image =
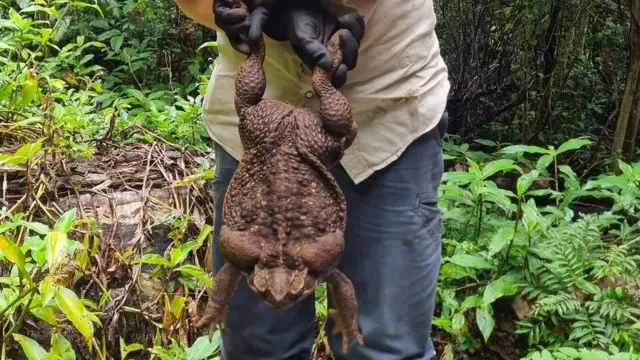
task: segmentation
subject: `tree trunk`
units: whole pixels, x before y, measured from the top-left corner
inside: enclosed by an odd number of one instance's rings
[[[640,29],[638,21],[640,18],[640,0],[630,0],[630,6],[631,24],[630,29],[631,49],[631,53],[629,69],[625,91],[620,109],[617,126],[614,137],[612,152],[613,157],[612,166],[612,171],[617,174],[619,173],[618,160],[621,157],[624,144],[627,137],[627,132],[637,132],[637,122],[634,130],[629,124],[632,113],[632,108],[636,95],[638,84],[638,74],[640,71]],[[634,119],[631,124],[637,121]]]
[[[578,22],[575,29],[574,44],[574,48],[577,51],[576,56],[579,58],[584,55],[584,49],[585,43],[586,31],[589,21],[591,2],[590,0],[581,0],[578,17]]]
[[[545,35],[545,48],[543,60],[544,64],[543,75],[542,79],[544,92],[540,103],[538,115],[538,122],[544,129],[544,124],[550,124],[552,90],[553,84],[553,80],[558,63],[558,35],[560,28],[560,16],[565,5],[565,0],[551,0],[551,9],[549,26]]]
[[[637,77],[635,97],[633,101],[634,106],[631,112],[629,120],[626,128],[626,132],[623,147],[623,155],[627,158],[631,158],[634,154],[637,142],[638,128],[640,121],[640,74]]]

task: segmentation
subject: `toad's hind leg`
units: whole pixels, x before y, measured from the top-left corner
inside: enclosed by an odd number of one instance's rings
[[[265,46],[263,37],[261,35],[258,42],[251,47],[251,52],[247,59],[241,64],[237,72],[235,82],[235,99],[234,101],[237,113],[241,122],[244,119],[243,112],[250,107],[258,104],[262,99],[266,90],[266,75],[263,67],[265,56]]]
[[[342,61],[342,53],[340,49],[340,34],[342,30],[335,33],[328,43],[328,47],[333,56],[333,68],[330,72],[318,67],[315,68],[312,78],[312,84],[314,91],[320,98],[320,112],[325,128],[330,132],[337,136],[346,137],[347,146],[345,148],[350,146],[355,136],[356,129],[356,125],[353,120],[351,107],[345,96],[333,86],[331,81],[333,72],[335,71]]]
[[[206,325],[213,327],[220,325],[224,326],[224,321],[229,303],[236,290],[242,275],[240,271],[229,263],[226,263],[217,274],[214,279],[214,286],[209,292],[209,299],[204,314],[196,324],[196,328],[200,328]]]
[[[358,328],[357,318],[358,306],[354,288],[352,282],[339,270],[335,269],[326,277],[326,281],[329,286],[330,295],[335,305],[335,309],[328,309],[329,315],[334,319],[334,325],[332,333],[334,335],[342,332],[342,351],[345,356],[348,352],[348,347],[350,340],[355,339],[360,345],[364,344],[363,338]]]

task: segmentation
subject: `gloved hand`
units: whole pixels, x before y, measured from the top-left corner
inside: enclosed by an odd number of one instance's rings
[[[247,42],[247,37],[250,27],[251,21],[246,10],[232,7],[230,0],[214,0],[213,10],[215,25],[226,34],[230,42],[230,45],[236,50],[248,56],[250,48]],[[253,1],[249,0],[244,0],[244,2],[250,10],[253,6]]]
[[[314,69],[316,65],[328,71],[332,70],[333,58],[327,47],[330,37],[338,30],[342,28],[349,30],[339,37],[343,54],[342,62],[334,73],[332,84],[337,88],[342,87],[346,81],[348,71],[353,69],[357,65],[359,45],[364,35],[365,22],[361,15],[349,14],[339,19],[313,1],[306,1],[295,0],[291,1],[283,1],[265,6],[258,6],[252,13],[248,40],[252,43],[258,40],[262,32],[275,40],[282,41],[288,40],[291,44],[293,49],[309,69]]]

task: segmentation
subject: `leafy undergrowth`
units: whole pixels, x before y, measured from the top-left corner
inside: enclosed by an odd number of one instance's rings
[[[210,262],[212,199],[209,189],[213,169],[200,116],[207,76],[189,78],[187,84],[141,87],[134,74],[146,68],[144,46],[127,40],[120,31],[109,35],[87,32],[62,45],[58,44],[70,16],[82,11],[103,15],[102,9],[92,4],[59,0],[53,2],[32,1],[16,10],[1,8],[0,31],[0,208],[0,312],[3,359],[214,359],[219,356],[219,332],[211,338],[191,327],[205,303]],[[588,163],[592,142],[582,137],[550,148],[487,142],[462,144],[452,137],[446,141],[448,170],[442,180],[440,203],[444,216],[443,258],[433,330],[439,359],[636,359],[640,330],[638,255],[639,243],[640,161],[619,161],[621,173],[597,175]],[[129,191],[140,205],[121,217],[115,216],[117,205],[92,213],[78,200],[84,196],[113,197]],[[323,285],[317,291],[318,337],[313,351],[316,358],[328,357],[323,325],[326,320],[326,292]],[[141,218],[128,238],[113,236],[126,217]],[[169,240],[166,247],[153,250],[156,239]],[[183,89],[196,89],[200,95],[192,98],[184,94]],[[104,71],[116,63],[118,72]],[[75,195],[79,204],[68,200]]]
[[[620,175],[608,174],[582,179],[569,166],[560,164],[558,160],[592,144],[586,137],[568,141],[557,148],[514,145],[499,148],[493,155],[469,151],[466,146],[449,145],[449,158],[456,162],[455,169],[445,174],[442,182],[440,203],[445,217],[444,256],[438,295],[440,307],[435,324],[436,329],[444,330],[456,342],[445,346],[446,358],[451,359],[456,350],[474,351],[484,344],[503,358],[551,359],[623,359],[636,349],[640,335],[639,247],[640,233],[637,221],[640,192],[640,163],[628,164],[620,160]]]

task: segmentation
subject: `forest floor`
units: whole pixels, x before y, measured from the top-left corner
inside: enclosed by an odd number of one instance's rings
[[[134,248],[141,253],[167,254],[172,246],[172,224],[166,219],[183,216],[196,218],[187,232],[186,238],[195,236],[204,225],[212,222],[213,206],[209,185],[204,174],[193,176],[199,154],[184,152],[163,142],[157,142],[152,145],[114,146],[102,146],[97,154],[73,159],[49,155],[47,165],[32,169],[30,176],[21,171],[3,173],[7,184],[1,200],[15,211],[26,207],[25,194],[29,194],[36,198],[35,190],[38,185],[46,184],[46,191],[38,197],[40,205],[32,213],[35,221],[46,223],[52,209],[62,213],[74,207],[78,209],[79,218],[88,219],[93,218],[101,232],[102,249],[97,254],[97,268],[91,270],[103,283],[107,290],[119,294],[115,299],[127,298],[127,292],[132,292],[125,305],[133,306],[143,298],[135,289],[134,282],[143,283],[144,276],[133,274],[131,266],[119,266],[114,260],[115,253],[122,254]],[[515,339],[510,333],[514,328],[514,317],[506,315],[498,318],[496,329],[488,345],[471,354],[456,351],[455,359],[517,360]],[[142,325],[140,319],[108,310],[117,301],[113,300],[99,317],[105,324],[104,330],[113,343],[120,336],[128,343],[135,342],[146,343],[154,337],[154,327]],[[101,299],[98,289],[89,282],[80,282],[74,285],[77,291],[97,302]],[[438,354],[444,354],[447,342],[447,333],[437,332],[433,336]],[[35,334],[40,322],[35,319],[27,319],[24,326],[35,331],[24,330],[43,344],[49,341]],[[162,307],[144,305],[149,318],[164,318]],[[197,254],[207,271],[211,268],[206,248]],[[80,343],[73,343],[74,348],[84,348],[81,336],[67,335]],[[0,153],[11,154],[17,152],[17,147],[3,147]],[[191,338],[195,335],[192,329],[184,329],[182,337]],[[116,330],[116,325],[128,317],[128,325]],[[319,354],[315,360],[333,360],[330,356]],[[147,194],[152,201],[142,201],[142,194]],[[148,291],[152,287],[147,281],[142,287]],[[181,182],[188,185],[181,188],[175,186]],[[481,338],[479,331],[473,328],[477,336]],[[39,178],[40,182],[28,183]],[[441,359],[452,359],[443,355]]]
[[[204,306],[203,290],[195,290],[185,293],[175,280],[174,272],[151,274],[153,261],[141,268],[129,260],[123,260],[130,252],[135,259],[154,254],[164,258],[183,245],[200,237],[205,227],[213,225],[212,166],[201,166],[206,155],[196,151],[184,151],[157,138],[152,144],[135,144],[123,147],[100,143],[97,153],[73,158],[51,153],[45,155],[46,159],[26,172],[22,169],[0,173],[5,183],[1,201],[15,212],[28,211],[36,222],[51,223],[61,214],[75,207],[78,211],[78,221],[94,219],[97,232],[81,226],[73,235],[79,238],[94,236],[98,248],[83,275],[73,273],[78,282],[69,284],[79,295],[97,304],[103,302],[104,289],[111,293],[111,299],[101,305],[99,317],[103,324],[96,329],[95,338],[102,337],[110,354],[120,348],[119,338],[128,344],[139,343],[151,348],[159,330],[163,339],[174,338],[189,344],[202,335],[191,326]],[[432,336],[439,360],[520,360],[528,350],[527,335],[515,335],[516,323],[530,313],[526,303],[517,296],[500,298],[493,303],[495,327],[486,344],[477,325],[474,311],[466,312],[467,333],[481,345],[473,352],[454,347],[459,341],[437,327]],[[40,343],[47,343],[47,325],[29,314],[24,321],[22,333],[30,335]],[[198,264],[208,273],[211,268],[210,247],[205,245],[184,258],[190,264]],[[79,356],[88,354],[82,336],[70,325],[68,336]],[[171,315],[177,299],[184,295],[187,299],[180,317]],[[508,175],[496,180],[500,187],[514,187],[514,181]],[[319,353],[314,360],[333,360],[319,346]],[[14,154],[18,147],[0,148],[0,154]],[[603,204],[585,204],[587,212]]]

